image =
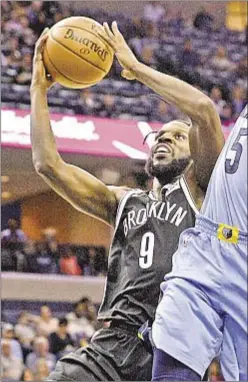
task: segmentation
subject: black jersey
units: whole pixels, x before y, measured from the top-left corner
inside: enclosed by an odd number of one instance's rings
[[[98,318],[102,320],[120,320],[130,324],[139,326],[149,319],[153,319],[158,302],[160,291],[160,285],[166,273],[170,272],[172,267],[172,257],[177,248],[180,234],[184,230],[194,225],[197,210],[186,183],[184,175],[172,185],[163,187],[162,192],[162,200],[156,199],[151,191],[133,190],[128,192],[120,202],[117,213],[115,230],[108,261],[108,269],[103,302],[100,308]]]

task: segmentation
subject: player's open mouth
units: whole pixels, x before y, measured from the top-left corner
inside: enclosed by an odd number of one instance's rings
[[[168,145],[164,144],[159,144],[156,149],[155,148],[154,154],[166,154],[171,153],[171,149]]]

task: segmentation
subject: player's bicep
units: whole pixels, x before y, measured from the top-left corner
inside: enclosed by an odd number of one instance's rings
[[[44,172],[40,174],[43,178],[51,187],[51,188],[78,210],[105,222],[108,224],[113,225],[115,220],[115,216],[118,202],[115,196],[115,193],[110,190],[106,185],[86,171],[80,168],[61,161],[54,169]]]
[[[214,108],[214,110],[209,110],[205,115],[201,121],[194,122],[189,134],[189,140],[191,155],[194,162],[195,172],[196,177],[201,188],[205,190],[207,187],[214,167],[223,147],[225,142],[224,137],[221,126],[221,122],[217,113]]]

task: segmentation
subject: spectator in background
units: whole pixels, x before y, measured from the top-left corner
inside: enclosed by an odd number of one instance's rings
[[[44,359],[45,360],[47,365],[50,372],[54,369],[56,361],[56,359],[55,355],[50,353],[49,350],[49,343],[47,338],[43,337],[37,337],[34,341],[34,351],[27,356],[26,363],[27,367],[35,374],[37,370],[38,363],[40,359]]]
[[[183,48],[183,49],[179,55],[178,59],[179,61],[180,66],[184,66],[187,70],[187,68],[193,69],[191,68],[195,68],[201,64],[201,61],[199,56],[193,49],[192,43],[191,39],[189,39],[187,38],[184,43]]]
[[[64,355],[70,351],[74,350],[74,344],[72,339],[70,335],[67,330],[68,330],[68,320],[65,318],[63,318],[59,320],[57,331],[50,334],[49,338],[50,348],[51,353],[55,354],[57,358],[61,358]]]
[[[95,267],[96,255],[96,249],[95,247],[91,247],[87,249],[89,250],[88,251],[87,262],[84,267],[84,275],[87,276],[96,276],[97,274]]]
[[[82,274],[82,270],[79,265],[78,262],[77,257],[73,252],[72,250],[69,246],[63,250],[65,251],[63,254],[60,260],[60,272],[67,275],[80,275]]]
[[[5,339],[7,339],[9,341],[11,348],[11,352],[13,356],[23,362],[23,355],[21,346],[19,342],[16,337],[14,330],[14,326],[11,324],[8,323],[3,326],[2,334],[2,338]]]
[[[101,107],[101,102],[98,101],[93,93],[88,89],[84,89],[80,94],[80,98],[78,103],[75,107],[75,110],[76,114],[92,115],[97,114]]]
[[[154,108],[153,109],[151,119],[155,122],[159,122],[166,123],[170,121],[174,118],[173,115],[170,105],[164,101],[159,99]]]
[[[34,376],[31,370],[27,368],[25,368],[23,372],[21,377],[21,381],[27,382],[32,381],[34,381]]]
[[[246,103],[246,96],[245,92],[243,88],[239,86],[235,86],[232,90],[232,100],[233,116],[234,119],[237,119],[240,114],[244,108]]]
[[[36,335],[35,326],[33,320],[30,316],[26,311],[22,311],[24,312],[21,312],[16,325],[15,326],[15,333],[17,337],[23,345],[24,344],[30,346]]]
[[[228,122],[232,119],[233,111],[232,105],[229,103],[225,103],[222,109],[220,114],[221,122]]]
[[[58,273],[58,267],[54,258],[50,253],[48,253],[46,245],[44,242],[39,242],[35,244],[36,250],[36,251],[34,255],[30,255],[29,259],[28,260],[28,267],[29,271],[33,273],[54,274]]]
[[[222,92],[220,88],[221,87],[215,86],[211,89],[210,93],[210,97],[211,99],[214,103],[216,107],[218,113],[221,114],[225,105],[225,101],[223,99]]]
[[[234,68],[234,64],[230,61],[228,57],[227,50],[224,46],[219,46],[216,51],[214,56],[210,62],[210,65],[215,69],[223,70],[227,71],[235,69]]]
[[[18,249],[22,248],[22,245],[20,246],[19,244],[23,244],[27,239],[26,235],[24,233],[19,227],[19,223],[14,219],[9,219],[8,222],[8,228],[2,231],[1,234],[1,241],[2,245],[6,245],[9,247],[10,245],[12,249]]]
[[[27,382],[32,381],[34,381],[34,376],[31,370],[26,367],[23,371],[21,378],[21,381]]]
[[[116,107],[115,98],[114,96],[109,94],[105,94],[103,97],[103,103],[101,111],[99,112],[99,116],[100,116],[104,118],[113,118],[117,117],[116,112]]]
[[[81,340],[88,339],[88,340],[92,337],[95,332],[95,328],[96,316],[95,308],[92,303],[88,298],[83,298],[74,305],[74,312],[71,312],[66,315],[66,319],[68,320],[68,332],[71,336],[74,342],[80,345]]]
[[[56,331],[56,330],[58,326],[58,319],[52,316],[52,314],[51,310],[48,306],[44,305],[40,308],[40,317],[38,317],[37,322],[37,330],[40,336],[43,336],[48,337],[52,332]]]
[[[206,7],[202,7],[200,11],[197,13],[193,22],[194,27],[198,29],[208,31],[212,30],[214,21],[213,16],[208,13],[205,8]]]
[[[16,82],[19,84],[21,84],[25,85],[30,83],[31,81],[31,75],[32,61],[32,57],[30,53],[25,53],[22,59],[22,61],[19,69],[19,73],[16,78]]]
[[[141,57],[141,61],[147,65],[148,65],[156,70],[157,62],[154,56],[154,50],[152,46],[145,46],[142,48]]]
[[[36,23],[32,25],[32,29],[35,34],[39,37],[40,35],[47,25],[47,23],[46,16],[44,12],[39,12],[37,15],[37,19]]]
[[[143,15],[144,19],[150,21],[155,24],[162,20],[165,14],[165,10],[163,4],[158,1],[149,1],[144,7],[144,11]]]
[[[30,28],[33,29],[34,32],[36,32],[36,26],[39,25],[39,19],[39,15],[42,11],[43,5],[43,1],[32,1],[28,12],[28,17],[30,25]],[[40,26],[38,28],[39,30]]]
[[[238,64],[237,67],[234,68],[234,75],[236,79],[246,79],[247,81],[248,64],[248,62],[247,57],[245,57],[241,59]]]
[[[1,382],[13,380],[14,381],[19,381],[21,377],[23,370],[24,365],[22,361],[14,356],[11,345],[10,340],[4,339],[2,339],[1,342]]]
[[[49,376],[50,372],[50,369],[47,360],[41,358],[37,360],[36,367],[34,375],[35,381],[43,381]]]

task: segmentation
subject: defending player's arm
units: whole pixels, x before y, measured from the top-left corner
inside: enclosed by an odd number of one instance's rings
[[[54,136],[50,125],[49,114],[47,99],[47,91],[53,82],[47,78],[42,58],[42,51],[48,34],[45,31],[36,44],[33,67],[33,73],[32,82],[30,90],[31,98],[31,133],[33,162],[36,170],[49,185],[61,196],[65,199],[77,209],[95,217],[109,224],[113,224],[117,207],[119,194],[122,189],[109,188],[100,181],[85,171],[75,166],[65,163],[60,156],[57,150]]]
[[[190,143],[191,153],[195,166],[195,173],[200,186],[206,188],[214,166],[224,144],[224,137],[221,128],[220,118],[212,101],[203,93],[192,86],[174,77],[159,72],[138,61],[128,46],[118,28],[116,22],[114,22],[111,30],[105,22],[104,24],[105,34],[100,33],[114,49],[116,57],[123,68],[122,76],[128,80],[136,79],[152,89],[169,103],[176,105],[183,113],[191,118],[193,125],[190,134]]]

